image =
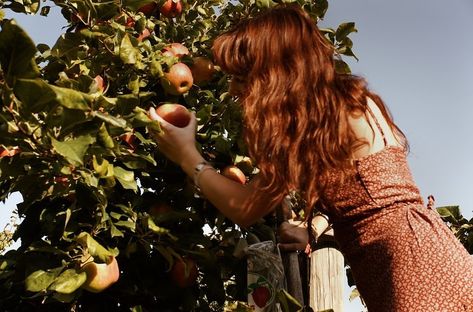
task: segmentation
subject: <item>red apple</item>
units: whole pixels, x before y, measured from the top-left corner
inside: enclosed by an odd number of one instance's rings
[[[136,138],[136,137],[132,132],[128,132],[123,134],[120,136],[120,139],[126,143],[129,147],[128,151],[132,153],[136,150],[137,146],[136,142],[135,144]]]
[[[54,182],[60,184],[64,186],[67,186],[69,182],[69,178],[66,176],[55,176],[54,178]]]
[[[172,124],[177,127],[185,127],[190,123],[191,115],[187,108],[182,105],[178,104],[164,104],[155,109],[156,113],[160,116],[166,121]]]
[[[135,20],[130,16],[128,16],[124,13],[121,14],[115,18],[115,21],[123,25],[128,28],[133,28],[135,25]]]
[[[183,259],[177,259],[172,268],[170,272],[171,279],[175,284],[181,288],[186,288],[192,286],[196,281],[198,274],[197,267],[193,259],[186,257],[181,258]]]
[[[151,34],[150,30],[147,28],[145,28],[137,38],[138,41],[141,42],[145,39],[149,37]]]
[[[18,147],[13,147],[10,149],[2,147],[0,147],[0,158],[7,157],[12,157],[21,152],[21,149]]]
[[[115,257],[112,256],[107,263],[101,263],[89,262],[84,265],[82,269],[87,275],[87,280],[81,287],[88,291],[95,293],[99,293],[107,288],[117,281],[119,278],[120,273],[118,263]]]
[[[0,158],[7,157],[11,156],[10,155],[10,153],[8,149],[1,147],[0,148]]]
[[[125,26],[129,28],[133,28],[135,25],[135,20],[131,17],[127,17],[125,24]]]
[[[209,58],[205,57],[197,57],[193,58],[193,65],[190,67],[193,75],[194,83],[198,85],[207,82],[211,80],[215,72],[214,64],[213,63]]]
[[[189,51],[187,47],[180,43],[171,43],[170,45],[166,46],[163,50],[163,55],[170,56],[175,56],[179,58],[180,58],[186,55],[189,55]]]
[[[173,95],[180,95],[186,92],[191,88],[193,84],[193,80],[192,73],[190,69],[186,64],[180,62],[173,65],[169,70],[169,72],[165,73],[163,78],[161,80],[161,84],[166,92]]]
[[[157,3],[153,1],[139,8],[138,11],[139,12],[143,13],[146,17],[150,17],[156,10],[158,5],[157,4]]]
[[[237,167],[233,165],[232,165],[224,168],[221,172],[222,175],[241,184],[245,184],[246,182],[246,177],[244,173]]]
[[[103,92],[105,88],[104,80],[102,76],[98,75],[97,75],[94,79],[97,84],[97,87],[98,91]]]
[[[173,18],[181,14],[182,12],[182,4],[180,0],[167,0],[160,9],[161,14],[169,18]]]
[[[161,202],[159,202],[155,204],[149,209],[149,214],[152,216],[158,216],[169,212],[173,210],[172,209],[167,203]]]

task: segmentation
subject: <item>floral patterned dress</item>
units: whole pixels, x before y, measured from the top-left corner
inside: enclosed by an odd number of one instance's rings
[[[388,145],[381,128],[375,119],[385,143],[384,149],[356,160],[350,180],[339,187],[328,190],[325,195],[326,201],[337,209],[325,212],[330,218],[335,235],[341,250],[350,266],[358,289],[370,312],[386,311],[405,312],[419,311],[426,312],[473,312],[473,259],[441,219],[437,212],[429,207],[425,206],[419,191],[414,182],[408,165],[405,150],[401,147]],[[337,172],[332,172],[332,177],[336,182]]]

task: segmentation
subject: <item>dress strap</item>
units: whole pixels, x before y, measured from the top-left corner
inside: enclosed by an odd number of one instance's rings
[[[387,142],[383,129],[382,129],[378,120],[375,116],[373,112],[369,106],[370,105],[367,105],[367,109],[374,121],[375,121],[376,125],[380,132],[382,136],[383,140],[385,146],[387,146]]]

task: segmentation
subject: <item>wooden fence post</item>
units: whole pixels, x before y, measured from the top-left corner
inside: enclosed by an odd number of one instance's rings
[[[344,270],[344,258],[342,254],[337,248],[333,236],[333,230],[330,230],[320,237],[316,250],[311,254],[310,261],[310,275],[309,284],[310,282],[309,306],[316,312],[331,309],[335,312],[344,312],[343,302],[344,280],[345,271]]]

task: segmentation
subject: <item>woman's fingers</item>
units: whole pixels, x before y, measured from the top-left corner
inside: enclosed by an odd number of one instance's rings
[[[156,113],[156,111],[154,107],[150,107],[149,110],[149,114],[152,120],[158,121],[160,124],[161,128],[166,129],[173,125],[169,123]]]
[[[159,122],[161,126],[161,128],[165,129],[176,128],[173,124],[169,123],[156,113],[156,110],[152,107],[150,107],[149,112],[149,114],[152,120],[155,120]],[[190,115],[191,115],[189,123],[186,127],[182,128],[183,129],[193,128],[191,130],[195,131],[197,123],[195,112],[192,111]]]
[[[196,114],[194,111],[191,111],[191,116],[189,124],[184,128],[192,128],[194,132],[195,130],[197,125],[197,121]]]

